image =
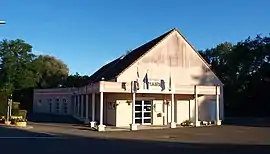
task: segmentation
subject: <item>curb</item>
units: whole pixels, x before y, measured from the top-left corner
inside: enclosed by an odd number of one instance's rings
[[[32,126],[21,127],[17,126],[11,125],[0,124],[0,127],[11,128],[24,129],[31,129],[35,127]]]

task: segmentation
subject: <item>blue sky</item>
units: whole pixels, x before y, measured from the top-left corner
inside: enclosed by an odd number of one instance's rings
[[[55,56],[65,62],[70,69],[70,73],[78,72],[83,75],[89,75],[101,66],[111,60],[125,53],[128,49],[132,49],[152,39],[173,28],[178,28],[197,49],[203,49],[212,47],[222,42],[226,41],[235,42],[246,38],[249,36],[253,37],[260,33],[266,35],[270,32],[269,8],[270,4],[270,0],[228,0],[224,1],[208,0],[162,0],[136,0],[132,1],[122,0],[36,0],[2,0],[0,6],[0,20],[6,20],[7,24],[0,27],[0,38],[15,39],[19,38],[24,40],[33,46],[33,52],[37,54],[47,54]]]

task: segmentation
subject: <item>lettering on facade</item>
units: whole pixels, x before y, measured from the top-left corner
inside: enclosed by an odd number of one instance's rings
[[[150,81],[146,83],[144,81],[143,88],[144,89],[149,89],[149,86],[151,90],[159,90],[164,91],[165,89],[165,82],[162,78],[160,81],[156,80],[150,80]]]
[[[150,80],[149,84],[150,86],[159,87],[160,87],[160,82],[153,81],[152,83]]]

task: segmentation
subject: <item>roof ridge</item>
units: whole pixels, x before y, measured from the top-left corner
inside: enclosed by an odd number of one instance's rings
[[[98,70],[93,74],[90,76],[90,80],[93,80],[92,82],[97,82],[102,78],[100,77],[104,77],[105,80],[110,80],[118,76],[127,68],[140,58],[142,56],[154,47],[167,36],[176,29],[174,28],[172,29],[145,43],[135,48],[130,52],[126,54],[125,55],[125,56],[122,55],[116,59],[105,65]],[[103,67],[106,66],[106,68]]]

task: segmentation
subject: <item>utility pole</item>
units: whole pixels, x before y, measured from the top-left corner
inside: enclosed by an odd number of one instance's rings
[[[7,115],[7,121],[9,121],[11,116],[12,108],[12,101],[13,103],[12,97],[12,93],[9,98],[7,104],[8,102],[7,106],[8,104]]]
[[[8,106],[7,111],[7,121],[11,120],[10,119],[11,113],[12,99],[12,93],[10,98],[8,98],[7,106],[8,104],[7,108]],[[0,20],[0,25],[4,25],[7,23],[3,20]]]

